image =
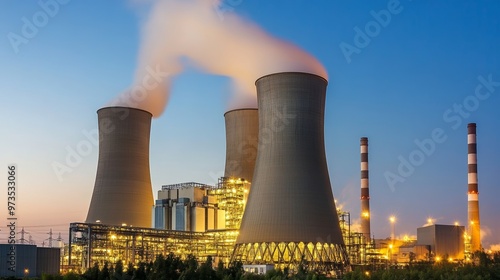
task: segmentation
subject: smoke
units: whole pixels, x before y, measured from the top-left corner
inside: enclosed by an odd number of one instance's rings
[[[229,105],[230,109],[246,107],[256,107],[255,80],[262,76],[273,73],[290,71],[312,73],[327,78],[326,70],[315,58],[293,45],[271,36],[255,25],[232,13],[221,14],[218,9],[220,4],[219,0],[154,0],[148,17],[143,27],[142,38],[134,84],[111,104],[115,105],[130,106],[150,111],[155,117],[160,116],[168,102],[171,79],[182,72],[187,63],[211,74],[226,76],[232,78],[234,94]]]
[[[491,236],[492,232],[490,228],[486,226],[482,225],[484,226],[481,226],[480,231],[480,237],[482,243],[484,241],[486,237]]]
[[[499,244],[495,244],[491,245],[489,250],[493,251],[494,252],[500,252],[500,242]]]

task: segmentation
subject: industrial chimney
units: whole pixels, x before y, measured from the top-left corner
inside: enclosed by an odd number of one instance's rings
[[[370,210],[369,201],[370,197],[369,192],[369,179],[368,156],[368,138],[362,137],[360,140],[361,166],[361,232],[365,238],[366,243],[370,243],[370,218],[371,214]]]
[[[257,156],[258,134],[258,109],[237,109],[229,111],[224,114],[225,119],[226,137],[226,161],[224,177],[241,178],[251,182],[253,177],[256,157]]]
[[[88,223],[94,223],[98,222],[108,225],[126,225],[141,227],[151,227],[153,199],[149,165],[149,152],[151,113],[138,109],[123,107],[107,107],[98,110],[99,132],[99,154],[98,165],[94,189],[86,221]]]
[[[312,74],[288,72],[268,75],[260,78],[256,81],[259,113],[259,140],[256,164],[252,185],[233,255],[233,261],[241,261],[245,264],[272,263],[281,266],[294,266],[301,262],[307,264],[309,268],[325,268],[334,269],[345,264],[347,258],[329,178],[324,147],[324,112],[327,81],[323,78]]]
[[[476,123],[469,123],[468,126],[468,220],[469,234],[471,239],[470,242],[470,251],[473,252],[477,251],[481,249],[480,230],[479,203],[478,198],[479,193],[478,190],[477,165],[477,155],[476,132]]]

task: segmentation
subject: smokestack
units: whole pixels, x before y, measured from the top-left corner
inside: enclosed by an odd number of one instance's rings
[[[329,178],[324,145],[324,112],[327,81],[319,76],[306,73],[287,72],[268,75],[260,78],[256,81],[259,112],[259,142],[254,176],[250,193],[243,217],[233,256],[233,261],[241,261],[246,264],[259,263],[271,263],[289,266],[305,261],[309,264],[309,268],[333,268],[346,262],[347,258]]]
[[[369,180],[368,157],[368,138],[363,136],[360,140],[361,166],[361,233],[365,236],[366,243],[370,243],[370,215],[371,217],[369,202],[370,197],[369,194]]]
[[[99,154],[98,165],[94,189],[86,221],[88,223],[95,223],[99,220],[101,224],[111,225],[120,225],[125,224],[140,227],[151,227],[153,199],[149,165],[149,152],[151,113],[142,110],[125,107],[107,107],[98,110],[99,132]]]
[[[226,161],[224,177],[229,177],[242,178],[248,181],[253,179],[254,170],[257,153],[258,137],[258,109],[238,109],[229,111],[224,114],[226,131]]]
[[[476,132],[476,123],[469,123],[468,126],[468,220],[469,234],[471,238],[470,245],[470,251],[473,252],[477,251],[481,249],[480,236],[480,224],[478,195],[479,195],[478,189],[477,166],[477,155]]]

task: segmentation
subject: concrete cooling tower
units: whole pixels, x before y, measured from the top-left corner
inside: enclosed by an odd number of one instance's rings
[[[120,225],[125,224],[138,227],[151,227],[153,198],[149,164],[149,147],[150,139],[151,113],[138,109],[123,107],[108,107],[98,110],[99,132],[99,154],[98,165],[94,189],[86,221],[88,223],[94,223],[98,222],[108,225]]]
[[[233,261],[240,261],[246,264],[270,263],[280,266],[295,266],[301,262],[311,268],[334,269],[347,263],[347,257],[331,188],[327,166],[324,144],[324,111],[327,80],[313,74],[288,72],[268,75],[261,78],[256,81],[259,113],[259,141],[255,171],[250,192],[233,255]]]
[[[257,154],[258,136],[258,109],[238,109],[229,111],[224,114],[225,119],[226,139],[226,161],[224,177],[240,178],[248,181],[252,180],[254,172],[255,162]]]

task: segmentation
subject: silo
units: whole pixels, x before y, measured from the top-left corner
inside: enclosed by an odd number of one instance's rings
[[[92,197],[86,221],[88,223],[94,223],[98,222],[108,225],[120,225],[125,224],[138,227],[151,227],[152,217],[153,196],[150,176],[149,159],[150,129],[152,114],[139,109],[124,107],[107,107],[98,110],[99,140],[99,157],[96,178]]]
[[[258,136],[258,130],[259,126],[258,121],[258,109],[237,109],[229,111],[224,114],[225,119],[226,139],[226,160],[224,177],[240,178],[248,181],[252,180],[254,172],[255,162],[257,154]]]
[[[287,72],[267,75],[256,81],[259,113],[259,142],[254,176],[251,189],[233,255],[233,261],[241,261],[245,264],[258,264],[264,263],[293,267],[302,262],[310,268],[333,269],[346,263],[347,257],[331,188],[327,166],[324,143],[324,112],[327,81],[321,77],[306,73]]]

